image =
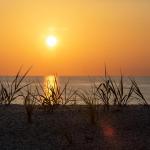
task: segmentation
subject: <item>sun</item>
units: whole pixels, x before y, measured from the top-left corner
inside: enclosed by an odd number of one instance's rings
[[[57,45],[58,41],[58,39],[54,36],[48,36],[46,39],[46,44],[50,47],[55,47]]]

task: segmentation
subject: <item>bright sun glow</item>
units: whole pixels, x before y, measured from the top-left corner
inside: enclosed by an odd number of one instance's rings
[[[46,42],[49,47],[53,47],[57,45],[58,41],[56,37],[54,36],[50,36],[46,38]]]

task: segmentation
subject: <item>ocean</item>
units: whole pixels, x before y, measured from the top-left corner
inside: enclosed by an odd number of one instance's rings
[[[104,77],[92,76],[59,76],[61,77],[57,77],[57,80],[59,85],[62,90],[66,83],[68,83],[68,91],[70,91],[70,89],[80,91],[90,91],[94,85],[94,84],[98,85],[103,79],[104,81]],[[26,84],[27,83],[31,83],[30,87],[29,87],[32,92],[36,91],[36,88],[34,87],[38,87],[40,92],[41,88],[39,85],[41,85],[45,90],[46,83],[51,84],[53,87],[54,81],[54,76],[45,76],[47,77],[41,76],[29,76],[25,78],[21,84],[21,86]],[[145,98],[150,105],[150,77],[144,77],[140,76],[142,77],[134,77],[134,78],[138,84]],[[11,76],[1,76],[0,79],[1,82],[6,82],[9,84],[12,82],[15,77]],[[124,77],[124,86],[126,91],[129,88],[130,84],[130,80],[128,77]],[[120,77],[112,77],[113,80],[117,82],[115,83],[119,83],[120,79]],[[17,100],[12,103],[22,104],[23,103],[22,100],[18,99]],[[140,103],[138,101],[133,99],[129,104],[136,104]],[[78,98],[78,101],[80,101],[79,104],[83,104],[82,103]],[[23,89],[25,90],[27,89]],[[26,91],[22,91],[24,92]]]

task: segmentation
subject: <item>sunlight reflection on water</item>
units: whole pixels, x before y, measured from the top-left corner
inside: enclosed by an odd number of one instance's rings
[[[53,89],[55,91],[56,91],[58,87],[57,88],[58,84],[58,80],[56,76],[52,75],[45,77],[44,82],[44,92],[45,92],[47,96],[51,96],[52,94]]]
[[[57,80],[60,90],[62,90],[67,82],[69,81],[69,86],[68,88],[70,89],[71,88],[75,90],[88,90],[90,89],[92,84],[94,83],[98,84],[99,83],[103,80],[103,77],[89,77],[91,78],[84,76],[86,77],[74,76],[60,76],[56,78],[58,79]],[[29,86],[31,86],[31,89],[34,93],[35,89],[35,87],[36,85],[38,89],[41,93],[42,91],[40,86],[38,85],[40,84],[44,90],[45,87],[44,93],[45,91],[49,96],[50,92],[47,87],[51,87],[56,88],[55,81],[55,76],[53,75],[51,75],[46,77],[42,76],[27,76],[25,80],[22,81],[21,86],[23,86],[28,83],[33,83]],[[137,77],[135,78],[145,98],[148,102],[150,105],[150,77]],[[0,81],[2,82],[6,82],[7,80],[10,85],[14,78],[13,76],[12,76],[0,76]],[[22,104],[22,97],[20,97],[14,101],[13,102],[13,103]],[[129,101],[129,104],[139,104],[139,101],[132,99],[133,100]],[[125,88],[129,87],[130,84],[126,77],[125,80]],[[78,104],[83,104],[83,103],[77,95],[77,98]],[[120,78],[118,77],[112,77],[112,79],[118,82]],[[22,91],[24,93],[25,90],[26,92],[26,88],[25,87]],[[68,89],[68,94],[69,92],[69,90]]]

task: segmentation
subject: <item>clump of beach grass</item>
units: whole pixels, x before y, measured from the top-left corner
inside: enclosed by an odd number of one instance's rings
[[[71,102],[73,102],[73,104],[76,104],[76,98],[78,90],[72,89],[74,88],[69,87],[69,81],[66,83],[65,84],[63,89],[62,100],[62,105],[66,105],[70,103]]]
[[[148,106],[148,104],[143,94],[140,89],[140,88],[135,80],[136,79],[131,79],[132,84],[134,89],[134,93],[138,96],[135,98],[141,101],[142,99],[143,104],[147,106]]]
[[[55,106],[59,104],[58,100],[59,100],[60,100],[61,98],[60,96],[59,99],[58,98],[57,96],[56,98],[56,94],[53,88],[52,88],[48,86],[46,87],[46,91],[45,89],[39,82],[39,86],[37,87],[36,85],[37,95],[38,95],[37,98],[38,96],[37,100],[42,106],[44,109],[44,110],[53,112]],[[52,91],[54,93],[51,93],[51,89]],[[40,87],[40,91],[39,89],[38,87]],[[58,90],[57,93],[58,95]],[[54,96],[55,93],[55,97]]]
[[[2,104],[9,105],[15,100],[19,97],[21,96],[20,92],[31,83],[27,83],[23,84],[22,83],[31,69],[31,67],[22,75],[20,74],[22,69],[22,66],[17,73],[15,77],[12,82],[4,81],[6,82],[0,82],[0,103]]]
[[[40,104],[42,104],[42,106],[44,109],[45,110],[51,111],[49,110],[53,111],[52,105],[53,107],[54,103],[53,105],[52,93],[50,93],[51,89],[50,85],[47,84],[50,82],[47,81],[46,87],[42,86],[40,82],[38,85],[37,87],[36,85],[37,96],[38,98],[37,99]]]
[[[109,110],[111,98],[112,94],[110,86],[111,78],[109,77],[108,76],[106,68],[106,65],[105,68],[105,73],[104,80],[100,82],[98,86],[95,84],[96,94],[97,97],[101,104],[101,101],[104,106],[104,110]]]
[[[47,82],[45,87],[44,87],[40,84],[39,83],[40,90],[36,85],[37,96],[38,94],[38,100],[42,105],[45,110],[52,111],[60,105],[65,105],[69,104],[69,102],[73,101],[76,96],[77,90],[73,90],[71,87],[69,90],[68,85],[69,81],[66,83],[65,83],[64,87],[61,88],[59,84],[56,76],[54,76],[53,84],[51,84],[48,80]]]
[[[100,83],[98,87],[96,87],[96,95],[99,101],[102,102],[103,106],[104,104],[104,111],[106,107],[106,110],[109,110],[110,103],[111,97],[110,82],[109,80],[105,80],[104,82]]]
[[[23,95],[24,99],[24,104],[27,116],[27,120],[29,124],[30,123],[31,125],[32,121],[32,117],[35,107],[36,101],[35,94],[34,96],[28,88],[26,96]]]
[[[147,105],[147,102],[142,93],[138,85],[135,80],[129,80],[131,81],[128,88],[126,88],[124,82],[124,78],[122,74],[123,73],[121,73],[119,82],[114,81],[111,76],[109,76],[107,72],[106,67],[105,68],[105,73],[104,80],[100,82],[98,86],[95,83],[96,92],[96,96],[97,96],[99,100],[104,106],[104,110],[109,110],[110,105],[119,106],[124,106],[128,105],[129,102],[134,99],[133,95],[134,93],[138,96],[138,100],[139,99],[143,100],[144,104]],[[137,99],[137,97],[135,98]]]
[[[94,125],[95,124],[97,123],[98,115],[98,101],[96,97],[95,90],[94,88],[90,88],[93,89],[89,91],[87,90],[80,90],[78,93],[78,95],[81,99],[86,104],[88,108],[88,115],[90,119],[90,123]]]
[[[125,89],[124,83],[123,81],[123,77],[121,73],[119,84],[117,85],[118,84],[114,81],[112,81],[112,80],[109,76],[110,85],[110,89],[112,93],[113,97],[114,105],[120,106],[124,106],[128,104],[129,100],[133,97],[132,96],[134,89],[132,84],[130,85],[128,89]]]

